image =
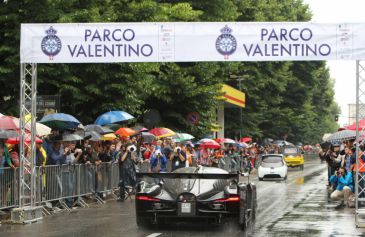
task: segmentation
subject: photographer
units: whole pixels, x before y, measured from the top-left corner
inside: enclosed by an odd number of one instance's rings
[[[121,149],[121,155],[119,161],[119,176],[120,180],[119,184],[120,188],[120,201],[124,201],[125,197],[125,191],[126,187],[132,187],[134,188],[136,184],[136,173],[135,164],[137,161],[136,146],[131,143],[126,143],[128,144],[123,145]]]
[[[330,177],[330,182],[333,183],[337,183],[337,187],[335,191],[330,195],[331,200],[341,200],[341,204],[340,207],[348,206],[348,199],[350,195],[353,191],[353,181],[351,172],[347,172],[345,168],[341,167],[335,174]]]
[[[165,155],[158,149],[152,155],[150,161],[151,171],[155,173],[163,172],[167,172],[167,168],[166,167],[167,163],[167,159]]]
[[[170,171],[173,171],[180,168],[185,167],[186,155],[186,153],[182,151],[181,147],[175,147],[173,152],[171,154],[169,158],[171,160],[172,164],[172,170]]]
[[[339,144],[332,144],[330,149],[326,152],[325,160],[326,160],[328,167],[328,181],[330,184],[330,178],[341,165],[342,160],[340,156],[339,158],[339,148],[340,148]]]

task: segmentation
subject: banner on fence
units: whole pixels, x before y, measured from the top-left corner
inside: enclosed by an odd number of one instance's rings
[[[25,24],[21,24],[21,43],[20,58],[22,63],[100,63],[123,62],[177,62],[200,61],[250,61],[317,60],[358,60],[365,59],[365,23],[346,23],[342,24],[299,22],[166,22],[164,23],[111,23]]]

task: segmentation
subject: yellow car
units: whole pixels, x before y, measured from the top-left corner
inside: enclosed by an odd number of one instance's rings
[[[284,156],[285,162],[286,162],[288,167],[300,167],[300,171],[304,169],[304,157],[300,150],[297,147],[293,146],[283,146],[282,149],[282,153]]]

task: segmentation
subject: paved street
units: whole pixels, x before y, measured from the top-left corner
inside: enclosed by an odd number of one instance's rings
[[[256,223],[246,232],[240,231],[235,220],[228,220],[220,226],[210,226],[204,223],[169,223],[165,226],[150,228],[138,228],[135,223],[134,204],[132,200],[121,203],[110,201],[105,206],[95,205],[90,208],[80,208],[69,213],[63,212],[44,218],[42,222],[28,225],[11,225],[5,224],[0,227],[0,236],[15,237],[28,236],[45,236],[49,237],[64,236],[85,236],[89,237],[96,236],[126,236],[130,237],[181,236],[191,237],[196,236],[216,237],[250,236],[365,236],[365,230],[355,228],[354,217],[354,209],[335,210],[335,204],[327,202],[325,182],[326,176],[326,166],[317,160],[307,160],[304,171],[297,169],[289,169],[288,181],[257,181],[256,177],[252,180],[257,183],[258,197],[258,207]]]

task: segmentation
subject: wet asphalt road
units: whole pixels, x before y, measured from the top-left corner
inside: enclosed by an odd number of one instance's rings
[[[27,225],[17,225],[3,224],[0,228],[0,236],[13,237],[48,236],[52,237],[61,236],[73,237],[80,236],[92,237],[96,236],[161,237],[173,237],[177,236],[192,237],[216,237],[274,236],[365,236],[365,229],[359,229],[355,227],[354,216],[354,209],[347,208],[339,210],[335,209],[336,204],[327,202],[326,186],[326,166],[317,160],[306,160],[304,172],[297,169],[289,169],[288,181],[262,181],[258,182],[256,177],[250,180],[257,184],[258,198],[258,207],[256,221],[247,231],[241,231],[237,226],[236,220],[229,219],[219,226],[212,226],[202,222],[186,223],[170,223],[166,225],[152,228],[138,228],[135,223],[134,202],[129,200],[123,203],[112,201],[103,206],[94,204],[89,208],[80,208],[69,213],[63,212],[46,217],[42,221]]]

